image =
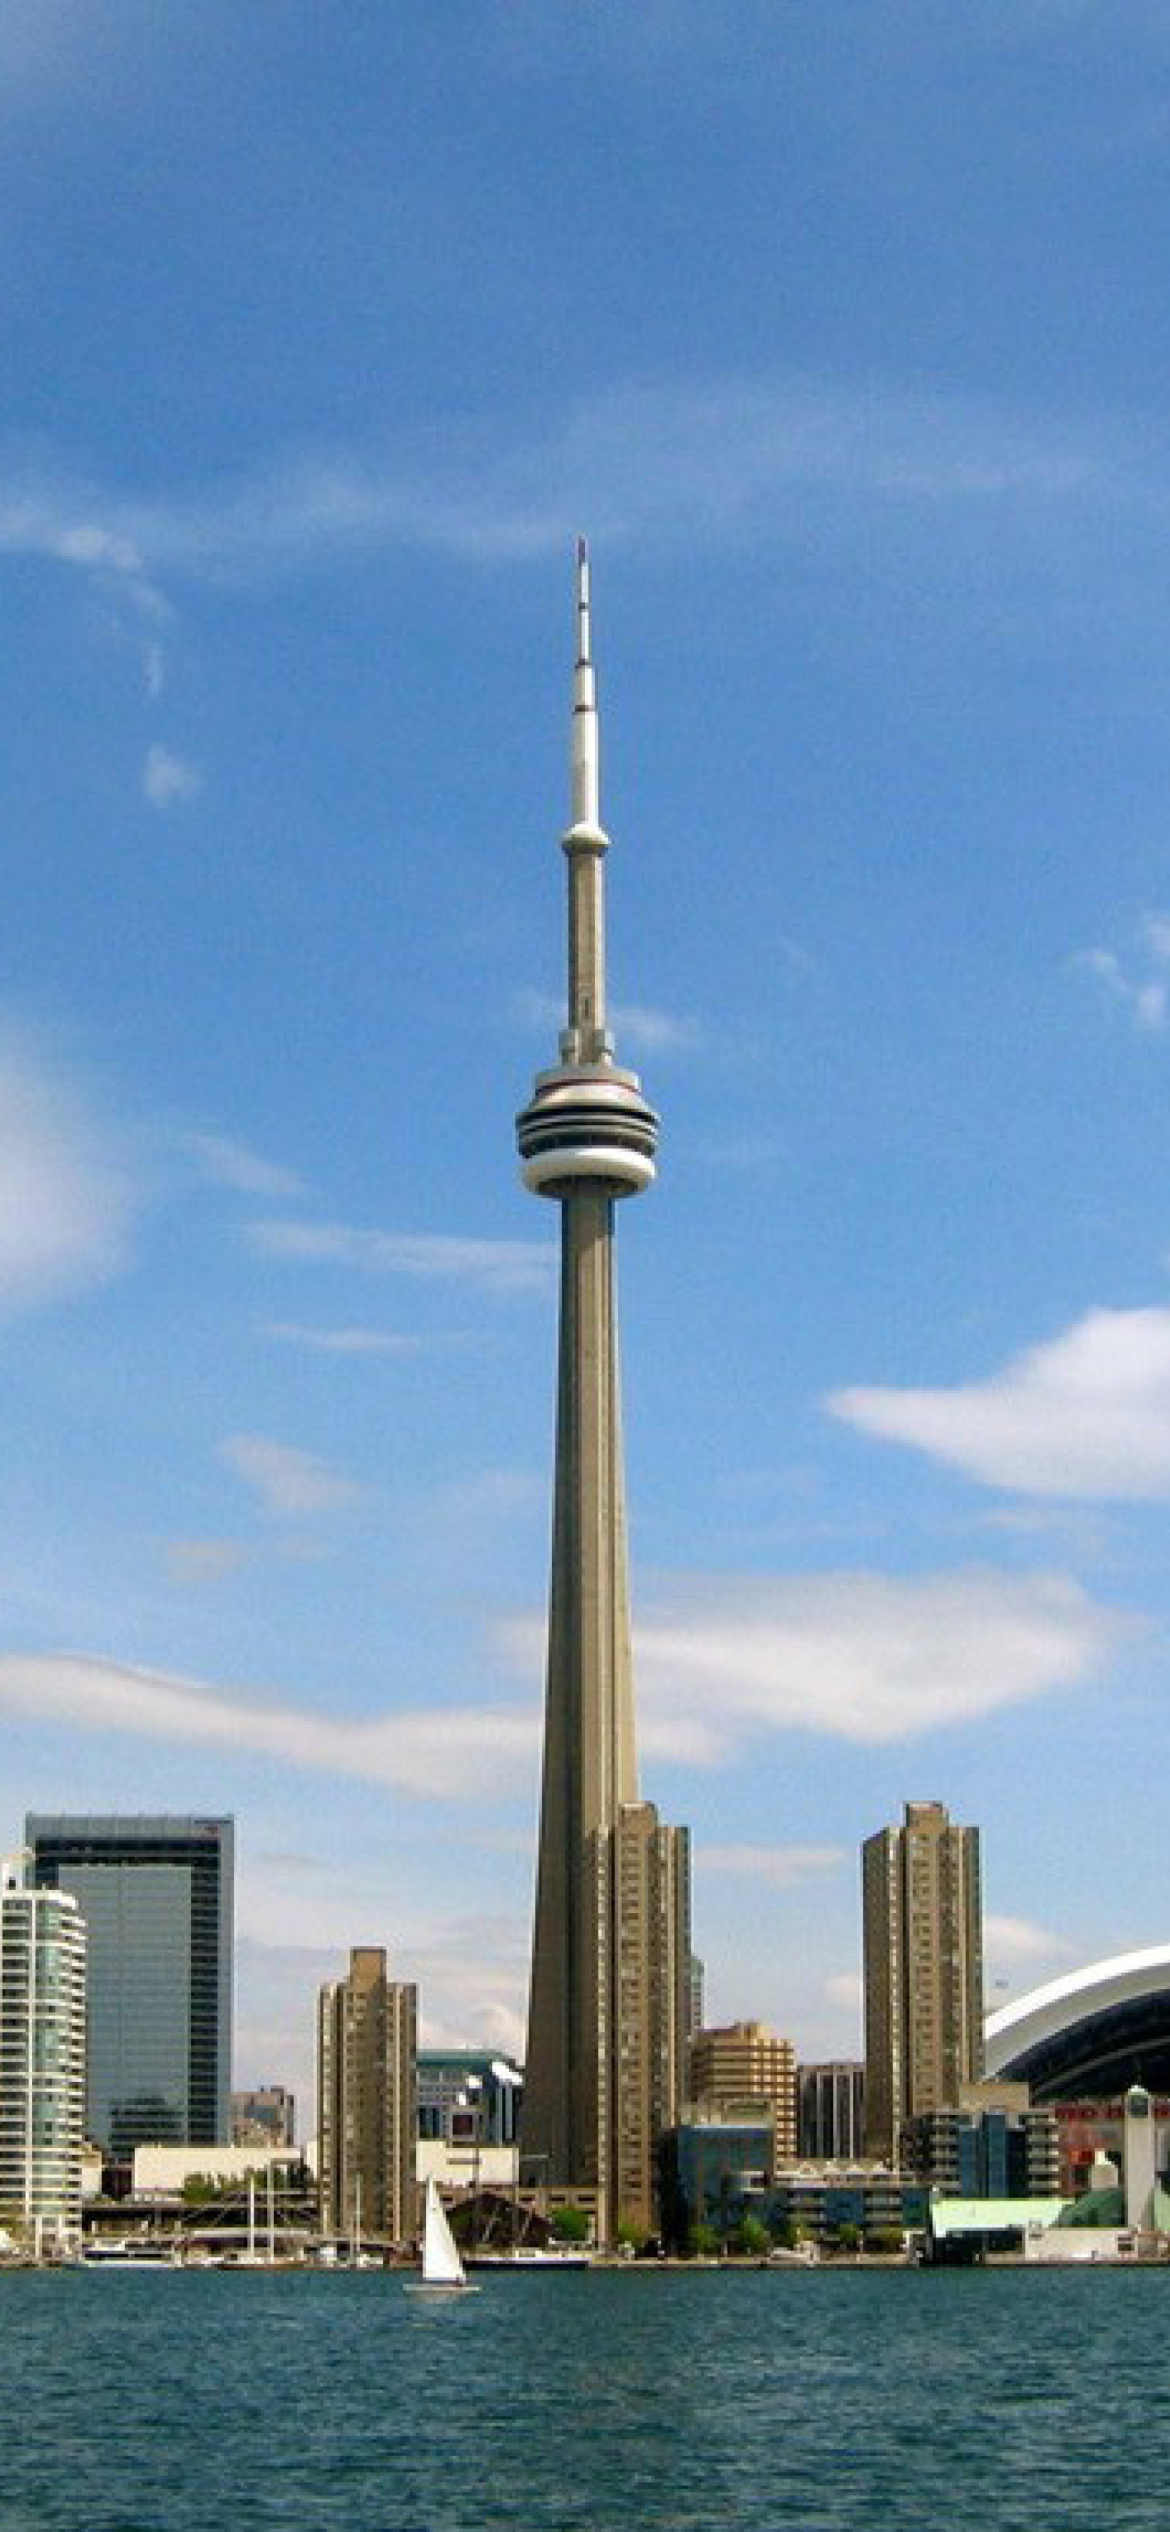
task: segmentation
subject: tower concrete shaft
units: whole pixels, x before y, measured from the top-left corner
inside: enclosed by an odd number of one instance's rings
[[[641,2218],[649,2203],[653,2135],[643,2057],[677,2024],[677,1942],[650,1928],[649,1882],[630,1867],[635,1818],[663,1839],[651,1807],[638,1802],[614,1271],[614,1202],[652,1182],[658,1123],[633,1073],[618,1067],[606,1021],[603,867],[609,840],[599,821],[599,751],[587,552],[577,547],[577,639],[572,728],[572,821],[562,840],[568,867],[568,1007],[558,1066],[541,1074],[517,1127],[525,1184],[561,1205],[561,1280],[556,1455],[542,1802],[521,2154],[537,2178],[599,2190],[603,2230],[625,2206]],[[632,1958],[642,1963],[636,2028],[619,2000],[635,1990],[622,1969]],[[687,1910],[672,1903],[665,1913],[684,1942]],[[658,1877],[670,1892],[687,1879],[683,1865]]]

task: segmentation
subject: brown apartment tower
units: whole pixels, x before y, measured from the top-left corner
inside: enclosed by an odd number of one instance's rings
[[[561,1269],[556,1451],[542,1798],[521,2151],[526,2178],[598,2191],[598,2232],[608,2240],[621,2219],[648,2226],[654,2221],[654,2150],[658,2134],[677,2119],[685,2085],[690,2013],[689,1833],[665,1826],[638,1794],[614,1277],[614,1204],[652,1184],[658,1125],[634,1073],[618,1066],[606,1016],[603,867],[610,841],[600,823],[598,723],[591,647],[589,562],[583,543],[577,553],[577,635],[572,727],[572,816],[562,840],[568,880],[568,995],[556,1066],[538,1075],[532,1098],[517,1122],[526,1187],[561,1206]]]
[[[351,1951],[348,1976],[321,1986],[318,2009],[318,2141],[321,2218],[325,2233],[404,2244],[415,2236],[416,2031],[417,1995],[415,1985],[389,1980],[385,1949],[358,1946]]]
[[[882,1830],[865,1841],[862,1852],[865,2018],[865,2134],[868,2154],[896,2161],[903,2122],[922,2113],[959,2106],[961,2086],[981,2079],[983,2063],[982,1923],[979,1831],[952,1825],[942,1803],[908,1802],[902,1827]]]

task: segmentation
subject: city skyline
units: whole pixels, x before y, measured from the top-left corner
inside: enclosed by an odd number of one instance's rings
[[[527,1961],[543,1645],[556,1251],[501,1161],[516,1087],[549,1044],[561,912],[547,878],[550,803],[560,797],[563,576],[579,529],[604,569],[615,1006],[620,1044],[671,1116],[662,1180],[622,1258],[641,1756],[663,1816],[693,1824],[695,1924],[711,2023],[761,2017],[818,2060],[859,2051],[859,1841],[913,1798],[983,1829],[988,2002],[1164,1934],[1155,1785],[1166,1681],[1167,1199],[1160,1174],[1170,1016],[1170,877],[1165,846],[1161,159],[1149,101],[1169,58],[1158,12],[1064,0],[804,12],[596,9],[352,16],[207,7],[162,31],[127,0],[96,14],[44,0],[0,28],[6,381],[0,427],[0,605],[9,741],[0,775],[9,959],[0,989],[0,1338],[7,1351],[0,1695],[14,1812],[120,1812],[234,1813],[240,1825],[238,2081],[309,2085],[313,1993],[364,1943],[420,1988],[424,2040],[520,2046]],[[1124,1826],[1102,1821],[1084,1750],[1125,1790]],[[588,221],[566,154],[597,175]]]

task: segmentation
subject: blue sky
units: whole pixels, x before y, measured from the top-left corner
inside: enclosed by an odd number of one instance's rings
[[[695,1914],[712,2018],[760,2013],[812,2056],[857,2045],[857,1843],[916,1796],[983,1825],[993,2001],[1094,1955],[1161,1938],[1170,1416],[1170,1209],[1165,1128],[1170,1009],[1167,168],[1170,26],[1153,0],[792,0],[787,4],[285,6],[9,0],[0,29],[0,659],[5,697],[0,1004],[1,1686],[10,1835],[27,1807],[234,1809],[241,1843],[239,2078],[307,2082],[313,1989],[351,1941],[386,1941],[436,2040],[518,2041],[526,1970],[552,1429],[555,1215],[520,1189],[511,1122],[557,1035],[573,534],[593,540],[617,1040],[665,1118],[659,1186],[619,1223],[644,1787],[696,1833]]]

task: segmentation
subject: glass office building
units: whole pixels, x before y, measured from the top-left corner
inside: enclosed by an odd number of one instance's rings
[[[23,2248],[39,2248],[47,2239],[70,2244],[80,2236],[86,2028],[86,1931],[77,1903],[67,1894],[30,1886],[27,1855],[0,1860],[0,2225]]]
[[[28,1816],[25,1830],[36,1884],[74,1895],[89,1930],[87,2125],[91,2138],[117,2160],[128,2160],[137,2144],[229,2142],[230,2121],[234,1829],[231,1819],[164,1816]]]

